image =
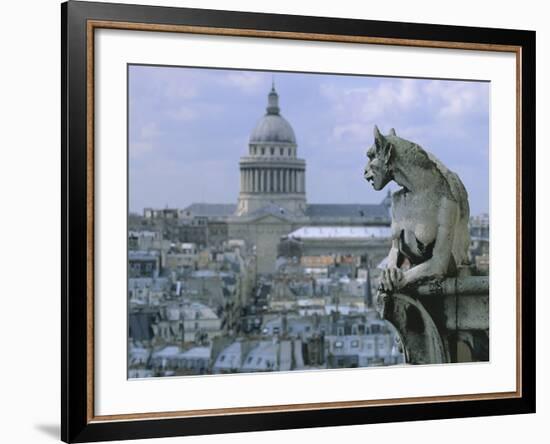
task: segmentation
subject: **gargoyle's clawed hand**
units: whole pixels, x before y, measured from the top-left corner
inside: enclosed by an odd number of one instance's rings
[[[380,281],[380,285],[383,290],[390,293],[396,291],[400,289],[404,286],[403,273],[400,269],[395,267],[383,269],[382,275]]]
[[[375,306],[375,308],[383,319],[385,317],[387,309],[387,304],[389,303],[391,296],[387,294],[387,293],[380,289],[379,289],[374,300]]]

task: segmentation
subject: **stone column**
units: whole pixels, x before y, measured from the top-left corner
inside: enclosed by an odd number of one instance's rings
[[[288,193],[288,168],[285,168],[285,193]]]
[[[290,169],[289,170],[288,174],[289,178],[289,190],[288,190],[291,194],[292,192],[292,171],[294,170]]]
[[[287,172],[287,192],[291,193],[291,169],[288,169]]]
[[[256,192],[256,194],[259,190],[259,184],[258,169],[254,169],[254,192]]]
[[[289,171],[289,192],[292,193],[293,191],[293,179],[292,181],[293,176],[292,175],[293,171],[291,168]]]
[[[267,171],[266,169],[267,181],[267,185],[266,190],[268,193],[271,192],[271,171],[269,168]]]
[[[264,171],[265,170],[261,169],[259,171],[259,192],[263,192],[264,176]]]
[[[284,171],[283,169],[279,169],[279,181],[280,185],[279,188],[279,192],[284,192],[284,174],[283,176]]]

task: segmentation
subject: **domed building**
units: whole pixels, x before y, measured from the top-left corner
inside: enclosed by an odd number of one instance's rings
[[[308,204],[306,197],[306,161],[297,157],[297,138],[291,125],[281,114],[277,92],[273,84],[268,96],[266,111],[251,132],[246,155],[240,158],[240,190],[237,204],[195,203],[179,211],[179,217],[189,230],[190,235],[181,241],[211,244],[219,244],[228,239],[244,240],[248,248],[255,252],[257,273],[273,273],[276,268],[278,249],[282,239],[297,237],[305,250],[317,254],[335,254],[339,252],[361,252],[368,246],[370,253],[383,258],[389,247],[387,236],[375,233],[371,228],[389,226],[391,221],[389,215],[389,200],[385,199],[379,204]],[[196,231],[202,234],[200,238],[192,234]]]
[[[280,206],[290,213],[297,215],[304,215],[306,207],[305,160],[297,158],[297,144],[294,130],[287,120],[280,114],[279,99],[274,84],[268,96],[268,103],[265,114],[257,124],[250,136],[247,156],[241,157],[240,162],[240,191],[236,215],[241,216],[251,214],[269,205]]]

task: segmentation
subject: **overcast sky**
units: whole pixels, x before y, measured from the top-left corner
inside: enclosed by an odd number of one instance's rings
[[[415,142],[434,154],[461,177],[468,191],[472,215],[489,211],[489,83],[316,74],[280,73],[173,67],[130,66],[129,73],[129,202],[131,211],[141,213],[144,207],[184,207],[194,202],[236,203],[239,190],[238,158],[248,153],[248,136],[264,113],[273,76],[279,97],[281,113],[294,128],[298,145],[298,156],[306,160],[307,199],[309,203],[376,203],[382,200],[387,191],[375,192],[363,178],[366,150],[373,142],[373,125],[377,124],[384,134],[393,126],[399,136]]]

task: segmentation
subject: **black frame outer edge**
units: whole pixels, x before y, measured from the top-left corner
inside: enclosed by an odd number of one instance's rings
[[[67,201],[66,197],[67,185],[66,177],[67,143],[67,75],[67,3],[61,5],[61,114],[61,190],[62,194],[61,205],[61,298],[61,438],[64,442],[68,440],[67,425],[68,421],[67,408],[69,403],[67,397],[68,392],[66,382],[68,379],[68,374],[66,365],[68,361],[67,348],[65,341],[67,337],[67,288],[66,284],[67,272],[67,256],[66,251],[67,243],[66,239],[67,233]]]
[[[62,240],[61,363],[61,439],[66,442],[84,442],[299,428],[515,414],[535,412],[535,173],[535,31],[527,31],[343,19],[281,15],[70,1],[61,5],[62,104],[61,135]],[[522,346],[522,379],[523,393],[521,398],[350,408],[183,418],[87,423],[86,410],[86,92],[86,23],[88,19],[249,29],[347,35],[366,35],[377,37],[514,45],[522,46],[522,105],[523,173],[522,177],[523,253],[521,260],[523,269]]]
[[[522,139],[522,193],[523,199],[521,203],[522,219],[522,255],[521,259],[523,279],[521,284],[522,292],[522,378],[523,394],[522,398],[529,407],[533,414],[536,410],[536,271],[535,267],[536,247],[536,174],[535,170],[536,160],[536,33],[532,32],[526,32],[521,42],[522,50],[522,65],[521,69],[522,83],[522,125],[521,129]]]
[[[62,79],[64,83],[62,91],[62,109],[65,113],[62,117],[62,244],[62,336],[62,405],[61,434],[64,441],[73,442],[81,432],[87,428],[86,407],[86,319],[86,174],[86,17],[89,11],[78,3],[70,2],[62,5]]]

